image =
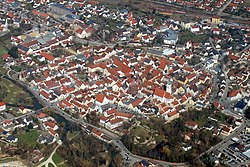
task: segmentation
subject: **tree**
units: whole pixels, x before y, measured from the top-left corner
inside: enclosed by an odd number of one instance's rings
[[[30,123],[29,122],[28,129],[33,129],[33,125],[34,124]]]
[[[248,107],[248,108],[245,112],[245,117],[248,119],[250,119],[250,107]]]
[[[12,56],[14,58],[18,58],[18,48],[15,46],[13,46],[8,52],[8,54]]]

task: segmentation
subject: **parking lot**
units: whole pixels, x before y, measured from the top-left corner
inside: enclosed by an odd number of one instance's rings
[[[249,164],[250,164],[250,133],[246,132],[245,128],[242,132],[238,133],[238,135],[222,145],[216,152],[216,156],[219,160],[219,161],[224,163],[229,166],[233,167],[238,166],[245,166]]]

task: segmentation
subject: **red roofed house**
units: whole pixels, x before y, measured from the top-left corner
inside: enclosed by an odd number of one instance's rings
[[[75,32],[76,36],[80,38],[87,38],[91,36],[91,34],[96,30],[94,28],[90,26],[90,27],[85,28],[87,29],[78,28]]]
[[[139,112],[139,110],[140,109],[136,108],[144,102],[144,98],[142,98],[134,100],[132,103],[130,103],[128,107],[133,110],[135,110]]]
[[[55,57],[47,53],[43,52],[39,54],[47,60],[52,61],[56,58]],[[39,60],[42,61],[44,59]]]
[[[169,122],[175,119],[179,118],[179,113],[177,111],[173,111],[167,114],[168,118],[167,121],[168,119],[168,123]]]
[[[51,121],[48,121],[44,123],[45,128],[48,129],[50,128],[54,130],[54,131],[58,129],[59,128],[55,123]]]
[[[6,61],[7,61],[12,57],[7,53],[6,53],[2,55],[2,59]]]
[[[0,111],[2,111],[6,110],[6,104],[4,102],[0,102]]]
[[[232,132],[232,127],[230,126],[231,127],[223,126],[222,131],[221,129],[221,134],[227,136]]]
[[[95,128],[92,130],[92,134],[97,137],[100,138],[102,138],[100,137],[104,134]]]
[[[114,129],[122,125],[123,123],[123,119],[119,118],[117,118],[110,120],[106,125],[106,127],[109,129]]]
[[[5,127],[13,124],[13,121],[9,120],[5,120],[3,123],[3,127]]]
[[[104,94],[97,94],[96,97],[96,104],[100,106],[101,105],[103,105],[108,104],[109,100],[106,98]]]
[[[242,96],[241,91],[239,90],[233,90],[229,92],[228,96],[230,99],[231,100],[236,100],[241,98]]]
[[[115,114],[116,117],[119,118],[125,119],[129,119],[129,120],[133,118],[135,116],[133,114],[121,112],[117,111]]]
[[[187,123],[186,121],[185,126],[191,129],[196,130],[198,128],[198,124],[196,122],[190,121],[188,122]]]
[[[170,94],[170,93],[163,90],[159,88],[156,88],[154,92],[154,98],[155,98],[161,101],[162,102],[166,102],[164,103],[171,102],[173,101],[173,98]]]

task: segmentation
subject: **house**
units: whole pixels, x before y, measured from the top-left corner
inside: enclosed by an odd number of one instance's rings
[[[96,97],[96,104],[99,105],[103,105],[108,104],[109,101],[104,94],[97,94]]]
[[[7,53],[6,53],[2,55],[2,59],[6,61],[10,60],[11,58],[11,56]]]
[[[95,137],[100,138],[104,135],[103,133],[95,128],[93,128],[92,133]]]
[[[6,110],[6,104],[4,102],[0,102],[0,111],[2,111]]]
[[[173,97],[171,96],[169,92],[167,92],[162,89],[158,88],[156,88],[154,92],[154,98],[158,99],[162,102],[169,102],[173,101]]]
[[[241,98],[242,96],[241,91],[239,90],[233,90],[228,93],[228,98],[229,96],[230,100],[236,100]]]
[[[85,29],[79,28],[75,31],[76,36],[80,38],[87,38],[91,36],[91,34],[96,30],[92,27],[90,26]]]
[[[173,111],[167,114],[168,118],[167,117],[168,122],[169,122],[175,119],[179,118],[179,114],[176,110],[174,111]]]
[[[197,123],[192,121],[189,121],[185,123],[185,125],[188,129],[189,128],[193,130],[196,130],[198,128],[198,124]]]
[[[3,123],[3,127],[5,127],[9,126],[13,124],[13,121],[11,120],[5,120]]]
[[[44,125],[46,129],[50,129],[50,128],[54,131],[58,130],[60,128],[52,121],[46,121],[44,124]]]
[[[221,22],[221,17],[219,16],[215,16],[211,18],[211,22],[217,24]]]
[[[176,45],[176,44],[178,40],[178,36],[175,32],[171,30],[167,30],[163,36],[163,43],[169,45]]]
[[[182,148],[184,151],[188,151],[188,150],[192,149],[192,145],[190,144],[184,144],[182,147]]]
[[[18,138],[11,135],[10,135],[5,139],[9,142],[12,143],[16,143],[18,140]]]
[[[116,128],[122,125],[123,123],[123,119],[119,118],[117,118],[110,120],[107,124],[106,122],[106,126],[108,129],[112,129],[111,130]]]
[[[46,144],[51,144],[55,142],[56,142],[56,138],[50,134],[46,134],[48,135],[39,135],[38,139],[37,140],[38,143],[43,144],[48,143]]]
[[[191,26],[190,29],[190,31],[195,33],[200,31],[200,27],[198,26]]]
[[[231,127],[223,126],[223,128],[221,130],[221,134],[226,136],[230,135],[230,134],[232,131],[232,127],[230,126]]]

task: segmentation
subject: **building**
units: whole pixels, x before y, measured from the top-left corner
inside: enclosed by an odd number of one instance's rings
[[[62,15],[71,14],[75,11],[74,10],[66,7],[65,6],[58,3],[50,3],[49,6],[50,12],[54,13],[58,15]]]
[[[215,16],[211,18],[211,22],[217,24],[221,22],[221,20],[220,16]]]
[[[6,104],[4,102],[0,102],[0,111],[2,111],[6,110]]]
[[[178,36],[175,32],[171,30],[167,30],[165,34],[163,36],[163,43],[165,44],[172,45],[176,45],[176,44],[178,40]]]

